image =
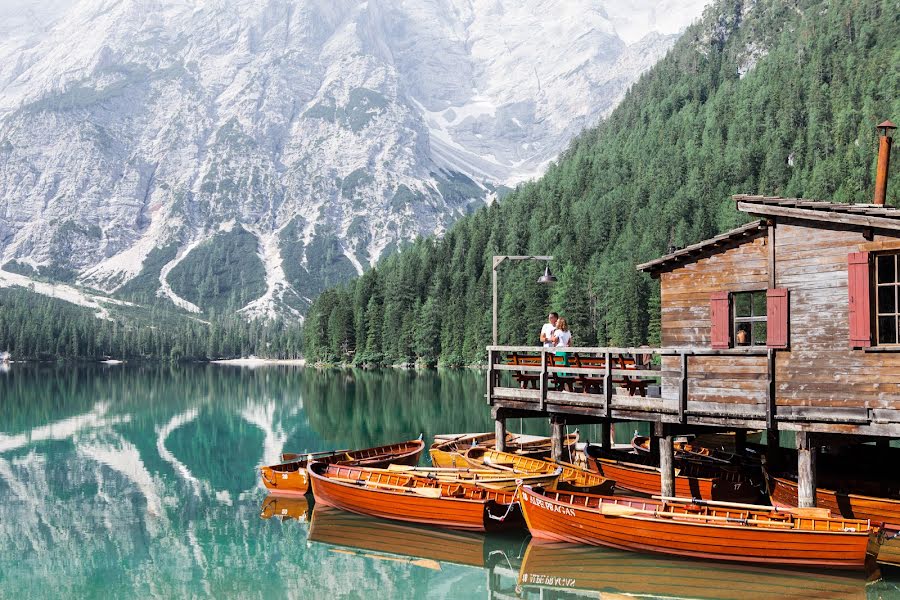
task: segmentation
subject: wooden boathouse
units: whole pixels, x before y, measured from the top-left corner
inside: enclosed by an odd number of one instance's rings
[[[818,446],[900,439],[900,209],[885,205],[887,160],[880,160],[874,203],[851,205],[805,199],[734,195],[735,208],[754,219],[741,227],[636,267],[661,281],[661,348],[536,348],[532,346],[488,346],[487,397],[497,424],[498,440],[504,439],[506,417],[549,417],[555,445],[559,449],[566,424],[650,421],[658,444],[663,495],[674,496],[672,435],[713,430],[734,430],[738,441],[747,430],[766,429],[770,443],[777,447],[778,431],[796,432],[800,506],[815,506],[816,460]],[[602,427],[607,447],[609,427]]]

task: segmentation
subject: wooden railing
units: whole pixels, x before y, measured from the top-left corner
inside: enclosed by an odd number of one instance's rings
[[[546,348],[530,346],[488,346],[487,397],[489,404],[540,412],[571,412],[610,418],[635,418],[681,423],[692,421],[721,422],[738,419],[774,425],[774,350],[757,347],[717,350],[692,348],[606,347],[594,348]],[[715,389],[731,390],[732,397],[716,396]]]

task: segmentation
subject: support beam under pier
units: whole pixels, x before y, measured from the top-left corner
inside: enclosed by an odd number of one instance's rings
[[[566,422],[563,417],[557,415],[553,415],[550,420],[551,430],[551,458],[558,461],[563,459],[563,449],[566,426]]]
[[[796,432],[796,442],[798,457],[798,507],[807,508],[816,506],[816,460],[818,448],[812,444],[812,436],[806,432]]]
[[[661,483],[661,495],[668,497],[675,497],[674,450],[672,433],[661,423],[654,424],[654,436],[658,441],[658,447],[660,471]]]
[[[506,452],[506,439],[507,431],[505,414],[501,410],[496,410],[494,415],[495,421],[495,449],[500,452]]]

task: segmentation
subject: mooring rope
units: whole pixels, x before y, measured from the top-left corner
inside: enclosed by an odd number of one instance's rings
[[[487,514],[491,519],[496,520],[500,522],[504,522],[509,515],[513,508],[518,502],[519,495],[519,491],[524,482],[520,478],[517,482],[517,486],[513,494],[513,501],[508,504],[505,512],[503,516],[497,517],[489,513]]]

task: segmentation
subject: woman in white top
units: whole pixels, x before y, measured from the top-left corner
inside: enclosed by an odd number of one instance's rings
[[[552,339],[555,347],[569,347],[571,343],[572,334],[568,327],[567,322],[565,318],[559,318],[556,325],[556,329],[553,334]]]

